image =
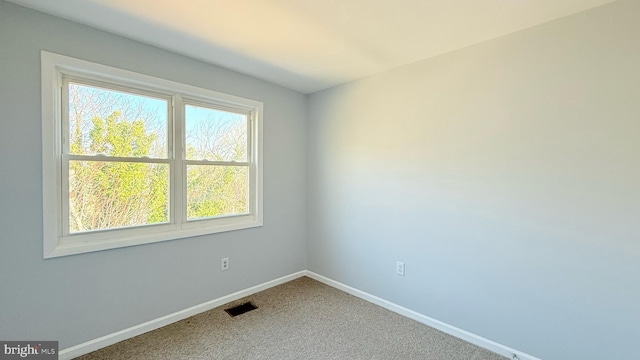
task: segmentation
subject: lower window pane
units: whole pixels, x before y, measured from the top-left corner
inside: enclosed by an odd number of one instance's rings
[[[169,165],[156,163],[118,162],[84,161],[69,161],[69,232],[74,233],[162,223],[166,223],[170,220],[168,214],[169,204]]]
[[[187,165],[187,220],[193,220],[223,216],[244,214],[248,213],[247,201],[248,177],[248,167],[244,166],[191,165]]]

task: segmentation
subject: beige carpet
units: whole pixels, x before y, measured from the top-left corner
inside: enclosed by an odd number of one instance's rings
[[[306,277],[303,277],[198,315],[77,358],[84,360],[109,359],[166,360],[187,359],[191,360],[210,359],[416,359],[425,360],[504,360],[505,358],[475,346]],[[233,318],[226,313],[224,309],[250,300],[259,308]]]

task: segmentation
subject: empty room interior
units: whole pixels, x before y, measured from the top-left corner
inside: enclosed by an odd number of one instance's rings
[[[58,358],[109,358],[152,359],[144,351],[177,351],[172,358],[455,359],[587,360],[640,359],[640,0],[475,0],[437,1],[189,0],[0,0],[0,342],[56,341]],[[168,348],[189,331],[205,333],[188,354]],[[232,318],[221,310],[247,300],[258,308]]]

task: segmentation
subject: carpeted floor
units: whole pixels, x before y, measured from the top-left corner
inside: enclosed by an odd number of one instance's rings
[[[433,360],[504,360],[505,358],[451,336],[330,287],[309,278],[303,277],[156,330],[77,358],[83,360],[116,359],[153,360],[256,359],[408,359]],[[232,318],[223,309],[251,300],[259,308]]]

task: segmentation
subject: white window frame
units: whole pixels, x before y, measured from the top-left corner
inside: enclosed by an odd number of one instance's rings
[[[43,258],[50,258],[137,245],[262,226],[263,222],[263,199],[262,122],[263,106],[261,102],[133,72],[53,53],[41,51],[42,121],[43,229]],[[63,140],[63,130],[66,126],[63,119],[62,96],[63,77],[77,78],[143,92],[165,95],[173,109],[173,113],[169,112],[169,118],[168,155],[170,167],[169,223],[69,234],[65,226],[64,216],[68,216],[68,209],[63,208],[64,181]],[[218,217],[209,219],[187,221],[184,203],[186,196],[185,182],[187,161],[184,157],[184,105],[196,103],[247,114],[249,119],[248,144],[249,191],[248,214]]]

